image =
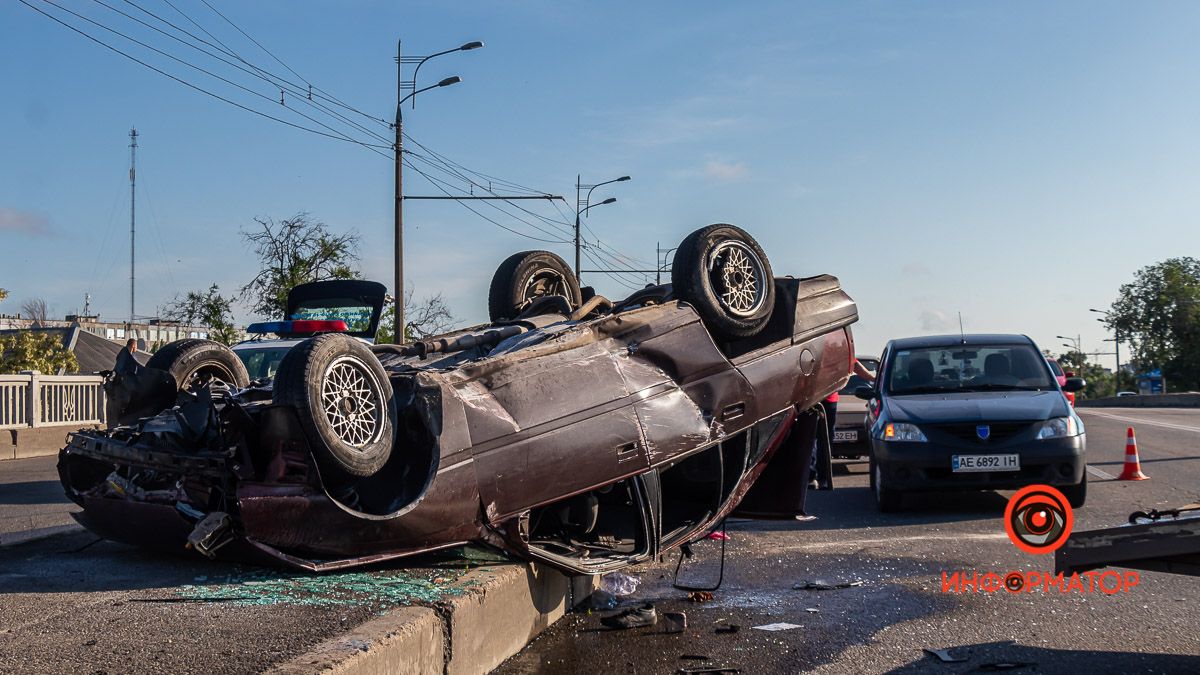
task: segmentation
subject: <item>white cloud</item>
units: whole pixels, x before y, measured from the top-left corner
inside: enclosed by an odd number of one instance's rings
[[[923,310],[917,318],[923,331],[948,331],[956,327],[956,323],[946,313],[939,310]]]
[[[39,214],[24,212],[8,208],[0,208],[0,233],[11,233],[32,236],[48,236],[53,233],[48,218]]]
[[[710,160],[705,166],[703,172],[706,177],[719,181],[735,181],[744,178],[748,175],[749,170],[744,163],[738,162],[724,162],[716,160]]]

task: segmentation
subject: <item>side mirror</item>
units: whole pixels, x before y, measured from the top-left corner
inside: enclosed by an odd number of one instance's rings
[[[1061,389],[1066,392],[1077,392],[1083,390],[1086,386],[1086,382],[1083,378],[1075,377],[1069,377]]]
[[[854,394],[857,398],[865,400],[872,400],[875,396],[875,388],[870,386],[861,385],[855,388]]]

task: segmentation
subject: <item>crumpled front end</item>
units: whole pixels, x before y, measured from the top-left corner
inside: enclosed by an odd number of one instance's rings
[[[396,384],[397,394],[408,391],[394,455],[377,475],[361,480],[323,480],[293,407],[271,404],[269,386],[233,392],[203,390],[182,404],[130,426],[72,433],[60,454],[59,473],[68,497],[84,507],[77,519],[90,530],[106,538],[136,545],[253,562],[274,562],[311,570],[335,569],[462,544],[479,536],[478,499],[472,472],[451,470],[435,483],[441,464],[439,384],[419,374]]]

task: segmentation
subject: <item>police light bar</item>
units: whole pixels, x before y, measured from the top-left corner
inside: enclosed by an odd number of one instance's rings
[[[345,321],[341,320],[294,320],[288,321],[259,322],[250,325],[246,328],[247,333],[258,334],[270,333],[279,334],[291,334],[329,332],[348,332],[348,327]]]

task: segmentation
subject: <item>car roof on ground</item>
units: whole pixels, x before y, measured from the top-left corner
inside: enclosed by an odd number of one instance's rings
[[[934,347],[947,347],[989,345],[1016,345],[1023,344],[1032,345],[1033,341],[1028,336],[1015,334],[969,334],[963,335],[955,334],[951,335],[925,336],[893,339],[890,344],[897,349],[912,349]]]

